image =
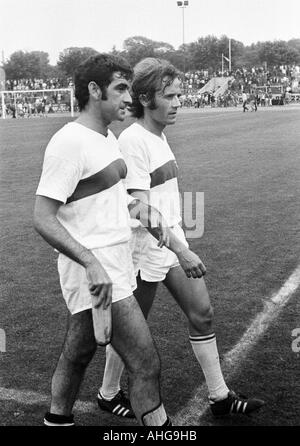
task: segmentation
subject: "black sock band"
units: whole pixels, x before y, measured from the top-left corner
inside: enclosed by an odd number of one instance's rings
[[[172,426],[172,423],[169,417],[168,417],[166,421],[163,425],[164,426],[168,427],[166,426]]]
[[[144,426],[161,426],[166,425],[167,421],[168,423],[168,418],[165,411],[164,407],[162,403],[159,404],[159,405],[150,411],[142,415],[141,419]]]
[[[49,425],[53,424],[54,425],[74,425],[74,415],[72,414],[69,416],[55,414],[48,412],[45,415],[44,420],[45,424]]]

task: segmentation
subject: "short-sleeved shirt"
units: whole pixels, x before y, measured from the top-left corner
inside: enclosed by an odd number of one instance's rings
[[[147,130],[138,123],[134,123],[122,132],[119,138],[120,149],[124,157],[127,167],[127,174],[125,182],[127,190],[134,189],[150,191],[150,200],[149,204],[159,210],[166,220],[169,226],[174,226],[181,221],[180,206],[180,201],[177,178],[178,172],[177,164],[173,153],[170,148],[165,135],[164,134],[160,137]]]
[[[104,247],[128,241],[130,237],[130,218],[127,205],[127,194],[124,182],[126,174],[126,166],[117,141],[111,131],[105,136],[78,123],[73,122],[67,124],[52,137],[46,149],[42,173],[39,185],[36,194],[48,197],[63,203],[59,208],[57,215],[58,220],[75,239],[84,246],[89,249]]]

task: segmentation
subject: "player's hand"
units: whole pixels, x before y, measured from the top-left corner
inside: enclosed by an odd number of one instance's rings
[[[158,220],[158,224],[157,231],[159,236],[159,240],[158,241],[157,246],[161,248],[164,246],[168,247],[169,245],[170,238],[169,233],[169,228],[167,227],[167,223],[162,216],[163,215],[160,215]]]
[[[96,309],[102,305],[104,309],[108,308],[111,303],[112,297],[112,282],[109,276],[105,270],[102,266],[99,261],[94,261],[86,267],[86,272],[89,285],[89,290],[93,298],[93,305]]]
[[[206,274],[206,267],[198,256],[188,248],[185,249],[179,253],[177,255],[179,262],[185,273],[188,278],[200,278]]]
[[[169,247],[170,239],[170,231],[169,229],[166,221],[160,212],[156,209],[152,207],[151,206],[151,210],[150,219],[148,216],[148,225],[146,225],[146,226],[148,230],[158,241],[157,246],[161,248],[164,246]]]

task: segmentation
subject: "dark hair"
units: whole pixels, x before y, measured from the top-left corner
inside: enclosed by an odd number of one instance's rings
[[[153,110],[156,108],[155,99],[155,93],[161,89],[163,85],[163,80],[166,76],[168,80],[164,85],[164,89],[171,84],[175,78],[180,76],[180,72],[169,62],[163,59],[151,58],[150,57],[142,60],[134,67],[134,75],[132,85],[132,103],[129,107],[133,117],[139,118],[144,115],[144,108],[140,101],[140,96],[144,95],[149,102],[149,108]]]
[[[100,88],[102,92],[102,99],[107,100],[106,89],[111,82],[114,72],[121,72],[126,79],[131,79],[132,77],[133,71],[128,62],[124,58],[108,54],[100,53],[95,55],[91,56],[78,66],[75,72],[75,77],[74,81],[75,87],[75,96],[77,100],[80,111],[84,109],[89,100],[89,95],[88,86],[91,81],[94,81]]]

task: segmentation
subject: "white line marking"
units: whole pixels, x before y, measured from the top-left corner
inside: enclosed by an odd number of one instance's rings
[[[288,302],[300,284],[300,264],[278,292],[269,299],[265,301],[264,309],[257,315],[247,330],[234,348],[225,355],[221,364],[223,372],[227,379],[231,378],[238,370],[246,356],[259,340],[262,335],[268,328],[273,321],[277,318],[284,307]],[[196,389],[194,397],[189,400],[184,408],[177,412],[173,418],[175,425],[198,425],[200,419],[208,409],[207,388],[205,383]]]
[[[32,405],[44,403],[48,406],[50,403],[50,394],[46,395],[38,392],[23,390],[7,389],[9,388],[0,387],[0,400],[9,401],[14,401],[19,404],[32,406]],[[91,413],[97,411],[97,403],[86,402],[79,400],[74,404],[74,409],[80,412],[87,413]]]
[[[300,264],[278,292],[265,302],[264,308],[255,318],[248,329],[234,348],[225,355],[222,364],[222,369],[227,379],[234,375],[242,364],[243,360],[259,340],[262,334],[266,331],[273,320],[277,318],[284,307],[288,302],[300,284]],[[176,413],[173,419],[174,425],[181,426],[190,425],[199,425],[199,420],[207,410],[208,407],[206,383],[195,389],[195,395],[187,404],[183,409]],[[11,389],[0,387],[0,400],[17,402],[18,404],[31,405],[44,403],[49,405],[50,399],[50,395],[46,395],[36,392]],[[97,409],[97,404],[78,400],[75,404],[74,409],[83,413],[94,413]]]

